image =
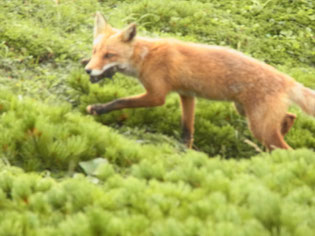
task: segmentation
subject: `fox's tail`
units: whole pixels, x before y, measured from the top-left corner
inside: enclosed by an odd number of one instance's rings
[[[311,89],[304,87],[302,84],[295,82],[289,93],[289,99],[293,102],[300,106],[303,110],[304,111],[310,115],[315,116],[315,91]]]

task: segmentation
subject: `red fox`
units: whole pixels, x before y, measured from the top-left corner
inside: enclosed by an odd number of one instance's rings
[[[200,97],[215,100],[233,101],[238,112],[247,117],[250,130],[254,136],[269,150],[276,148],[290,149],[289,145],[285,142],[284,137],[294,123],[296,116],[286,112],[290,102],[294,102],[310,115],[315,116],[315,91],[305,87],[287,75],[264,63],[256,60],[237,51],[223,47],[183,42],[172,39],[151,39],[136,36],[136,24],[131,24],[123,30],[114,29],[107,23],[101,14],[97,12],[95,17],[93,55],[85,67],[86,72],[91,76],[91,81],[96,82],[101,78],[111,76],[117,71],[132,76],[137,77],[147,91],[140,95],[118,99],[105,104],[91,105],[87,107],[87,112],[94,115],[98,115],[125,108],[151,107],[163,105],[167,94],[173,91],[178,93],[181,101],[183,138],[187,147],[191,148],[193,144],[195,97]]]

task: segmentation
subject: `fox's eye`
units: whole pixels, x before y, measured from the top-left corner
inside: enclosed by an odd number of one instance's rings
[[[105,55],[104,53],[104,58],[108,59],[113,57],[116,55],[111,53],[106,53]]]

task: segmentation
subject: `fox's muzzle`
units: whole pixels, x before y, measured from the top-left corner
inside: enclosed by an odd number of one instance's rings
[[[90,82],[92,83],[96,83],[105,78],[107,78],[112,79],[113,75],[117,72],[117,68],[114,66],[106,70],[101,74],[97,76],[93,76],[89,74],[91,74],[91,72],[90,70],[86,70],[86,71],[90,76]],[[82,61],[81,59],[81,63],[84,67],[85,66],[89,63],[90,59],[83,59]]]
[[[90,74],[90,82],[92,83],[96,83],[105,78],[113,79],[112,78],[113,76],[116,72],[117,71],[115,67],[112,67],[108,69],[101,74],[102,75],[96,76],[91,76]]]

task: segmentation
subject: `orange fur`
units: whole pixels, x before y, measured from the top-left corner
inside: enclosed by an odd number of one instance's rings
[[[250,128],[254,136],[269,149],[278,148],[289,149],[289,145],[285,142],[283,137],[289,130],[294,123],[295,115],[286,112],[290,101],[296,102],[304,110],[311,115],[315,115],[315,92],[302,86],[291,78],[272,67],[234,50],[223,47],[181,42],[173,39],[149,39],[136,37],[136,25],[131,25],[122,31],[114,30],[107,24],[101,15],[97,12],[95,30],[98,40],[95,44],[92,58],[86,67],[88,73],[97,75],[114,66],[120,72],[137,77],[146,89],[146,94],[134,97],[119,99],[107,104],[88,106],[88,112],[92,114],[101,114],[123,108],[156,106],[163,105],[167,94],[173,91],[180,93],[182,108],[182,119],[185,143],[188,147],[192,147],[194,119],[194,96],[210,99],[234,101],[239,112],[248,118]]]

